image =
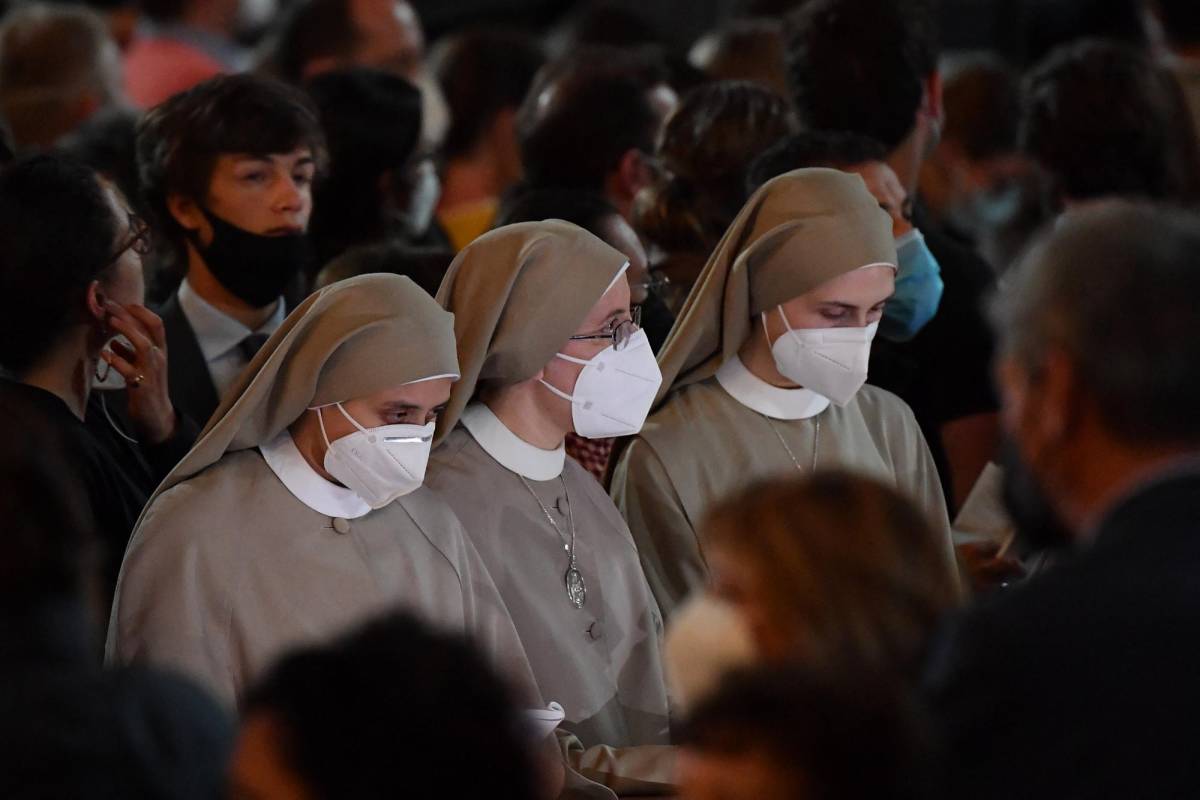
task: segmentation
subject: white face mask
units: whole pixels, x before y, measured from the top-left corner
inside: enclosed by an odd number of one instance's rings
[[[585,366],[578,377],[572,396],[541,380],[542,384],[553,393],[571,403],[573,421],[576,434],[592,439],[631,435],[641,430],[662,381],[662,376],[645,333],[639,329],[630,338],[624,349],[617,351],[611,345],[588,361],[559,353],[556,357]]]
[[[865,327],[810,329],[792,330],[781,307],[777,308],[787,330],[771,347],[777,370],[788,379],[827,398],[837,406],[846,406],[866,381],[872,341],[878,328],[877,322]],[[761,319],[766,333],[766,313]]]
[[[333,442],[329,441],[323,422],[323,408],[316,409],[321,430],[327,446],[323,467],[336,479],[360,497],[374,509],[382,508],[398,498],[414,491],[422,485],[436,424],[418,425],[388,425],[368,429],[361,427],[338,402],[335,407],[359,430]]]

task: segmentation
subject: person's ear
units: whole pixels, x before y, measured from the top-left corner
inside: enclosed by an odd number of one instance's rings
[[[108,313],[105,308],[105,303],[107,299],[106,295],[99,281],[94,279],[88,286],[85,296],[85,300],[89,315],[102,325],[106,325]]]
[[[176,223],[186,230],[198,235],[202,242],[207,242],[211,240],[212,234],[211,226],[196,201],[190,197],[182,194],[173,193],[168,195],[166,201],[167,209]]]
[[[650,185],[653,179],[653,173],[650,166],[648,155],[637,149],[630,149],[623,154],[618,164],[616,176],[619,189],[622,195],[630,201],[634,198],[641,189]]]
[[[939,71],[935,70],[923,81],[923,92],[921,104],[921,113],[931,120],[936,122],[939,128],[944,124],[945,114],[942,77]]]
[[[506,107],[497,112],[487,134],[489,147],[495,158],[500,162],[501,168],[506,178],[512,181],[519,181],[523,176],[523,166],[521,158],[517,133],[517,109],[513,107]]]

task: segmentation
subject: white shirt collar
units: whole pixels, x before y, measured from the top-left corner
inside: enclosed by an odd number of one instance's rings
[[[277,301],[275,310],[269,319],[258,330],[253,331],[237,320],[225,314],[196,293],[185,278],[178,289],[178,302],[194,333],[202,353],[209,363],[236,347],[244,339],[254,333],[271,334],[280,327],[286,316],[282,297]]]
[[[717,381],[728,394],[748,408],[770,418],[785,420],[796,420],[814,417],[825,411],[830,405],[830,399],[806,388],[786,389],[773,386],[751,373],[744,365],[739,356],[735,355],[722,365],[716,374]]]
[[[463,425],[484,450],[503,467],[530,480],[545,481],[559,477],[563,471],[565,463],[565,448],[562,444],[556,450],[543,450],[521,439],[514,433],[483,403],[472,403],[464,411],[460,419]]]
[[[318,513],[334,518],[354,519],[367,515],[372,509],[364,500],[351,490],[328,481],[314,470],[298,450],[289,431],[285,430],[270,442],[260,446],[260,451],[268,466],[297,500]]]

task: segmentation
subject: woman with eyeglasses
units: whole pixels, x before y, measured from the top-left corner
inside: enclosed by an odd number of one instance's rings
[[[432,455],[426,482],[453,508],[492,575],[519,634],[543,697],[565,707],[564,729],[579,741],[569,752],[573,768],[621,793],[654,794],[670,785],[673,753],[668,743],[668,706],[660,658],[661,621],[627,526],[599,483],[564,452],[568,433],[603,439],[639,431],[662,379],[646,337],[631,314],[627,257],[576,225],[554,220],[509,225],[485,234],[462,251],[451,266],[437,298],[454,315],[461,377],[438,424],[438,446]]]
[[[101,604],[110,599],[128,538],[150,492],[190,447],[196,431],[182,423],[168,395],[166,344],[161,320],[144,306],[143,256],[150,244],[145,224],[130,212],[120,193],[85,166],[58,157],[36,156],[7,167],[0,180],[0,290],[9,303],[0,323],[0,412],[10,425],[21,426],[24,420],[43,419],[67,431],[77,457],[73,460],[90,497],[91,511],[103,540],[103,585],[97,588]],[[109,385],[120,375],[125,392],[95,391],[104,377]]]

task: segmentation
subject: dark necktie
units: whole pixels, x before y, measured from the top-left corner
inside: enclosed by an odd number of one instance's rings
[[[270,338],[268,334],[262,333],[253,333],[243,339],[238,345],[238,349],[247,363],[251,362],[259,350],[266,342]]]

